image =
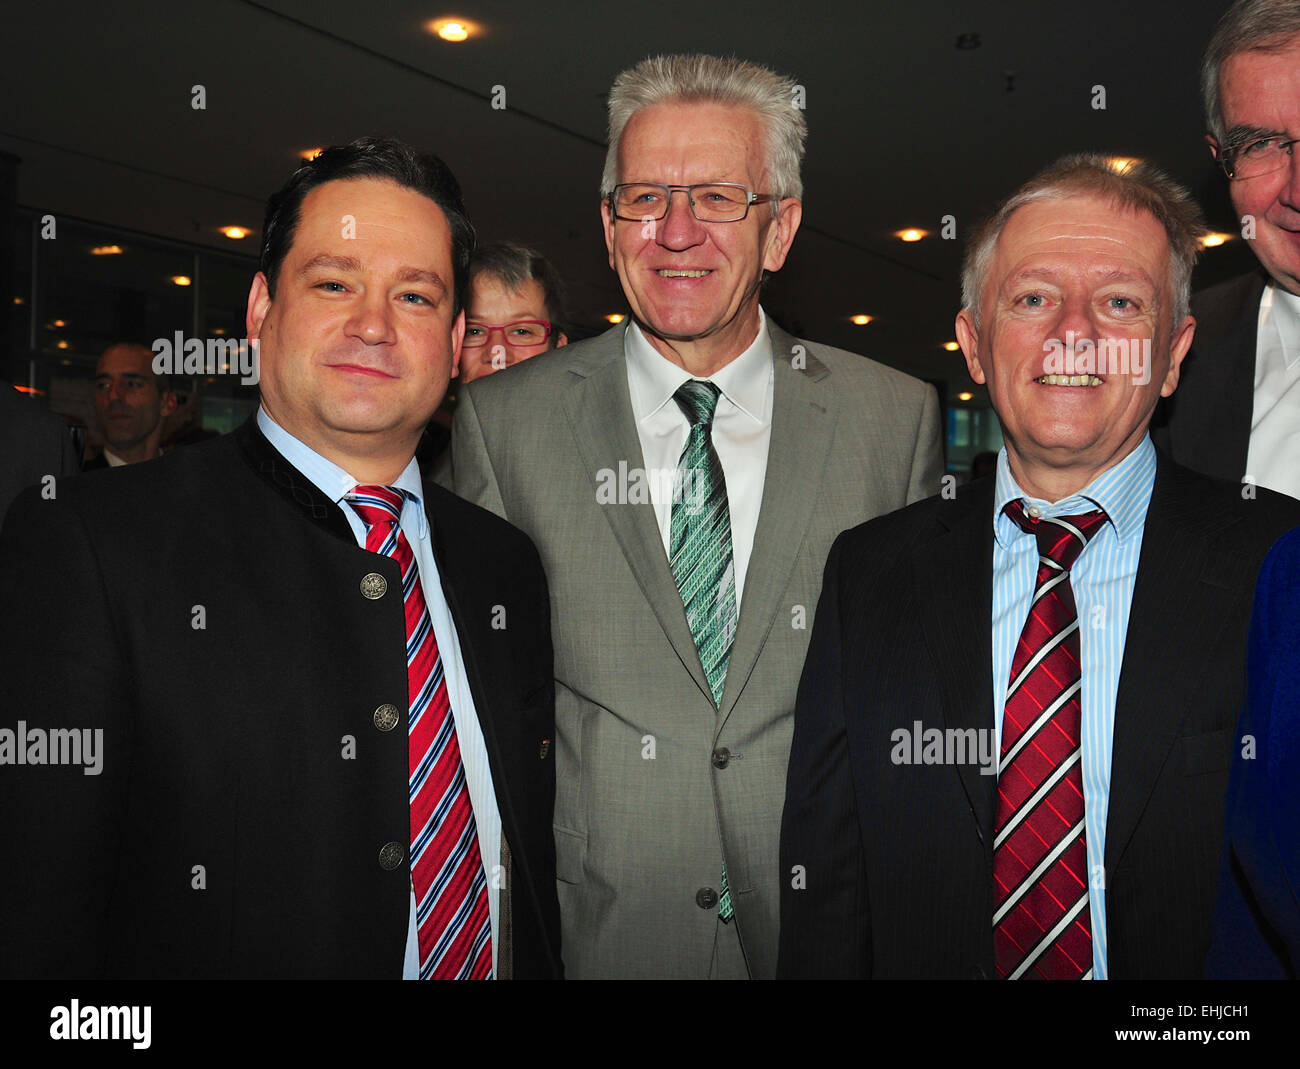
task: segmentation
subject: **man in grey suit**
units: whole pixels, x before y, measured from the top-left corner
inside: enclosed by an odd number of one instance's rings
[[[937,399],[929,386],[861,357],[792,337],[766,317],[758,302],[763,276],[782,267],[800,222],[804,122],[790,81],[749,63],[704,55],[649,58],[618,76],[610,96],[610,145],[601,189],[608,253],[632,311],[633,322],[472,384],[462,394],[453,429],[454,489],[526,530],[539,548],[550,583],[556,663],[557,767],[556,835],[563,956],[568,977],[769,978],[775,973],[779,906],[778,838],[796,691],[829,546],[839,531],[937,492],[941,467]]]

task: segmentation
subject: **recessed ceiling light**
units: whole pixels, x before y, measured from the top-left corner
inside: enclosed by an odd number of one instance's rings
[[[220,228],[221,232],[228,238],[234,240],[241,240],[249,235],[250,229],[241,226],[233,225]]]
[[[315,147],[302,150],[297,154],[304,160],[309,162],[315,159],[324,151],[323,147]]]
[[[13,304],[21,306],[25,303],[24,298],[20,297],[13,297]]]
[[[626,315],[619,313],[609,313],[604,318],[610,323],[616,325],[624,321]]]
[[[123,249],[118,245],[112,244],[93,247],[90,254],[97,256],[112,255],[119,255],[123,253]]]
[[[56,344],[56,348],[61,350],[65,350],[69,348],[69,343],[65,340],[59,340]]]
[[[962,392],[957,395],[959,401],[966,402],[973,400],[973,394],[969,392]]]
[[[858,314],[851,317],[851,322],[857,325],[867,325],[872,321],[874,317],[864,314]]]
[[[960,349],[959,343],[955,341],[949,341],[944,343],[943,347],[946,351],[955,352]]]
[[[1219,232],[1213,232],[1205,234],[1199,241],[1203,248],[1211,248],[1220,246],[1233,239],[1233,235]]]
[[[925,230],[917,228],[907,228],[897,232],[893,235],[897,237],[902,241],[910,243],[917,242],[928,236],[929,232]]]
[[[432,20],[426,24],[426,29],[446,41],[453,43],[460,43],[473,36],[479,35],[482,30],[480,25],[464,18],[450,16]]]
[[[192,285],[192,279],[188,276],[179,275],[170,277],[170,280],[175,286],[186,287]]]
[[[1121,174],[1125,173],[1141,162],[1138,158],[1114,156],[1107,158],[1106,163],[1115,172]]]
[[[57,328],[61,328],[66,326],[66,321],[62,319],[54,319],[52,322],[53,327]]]

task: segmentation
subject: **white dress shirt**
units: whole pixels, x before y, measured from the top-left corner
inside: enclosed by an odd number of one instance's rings
[[[1262,293],[1258,318],[1252,422],[1246,471],[1257,484],[1300,499],[1300,297],[1287,292],[1270,280]]]
[[[750,347],[707,380],[720,390],[712,428],[712,441],[722,467],[726,485],[732,532],[732,551],[736,580],[736,605],[739,612],[762,499],[771,432],[774,383],[773,357],[765,316],[760,307],[759,332]],[[625,354],[631,404],[642,451],[651,498],[666,555],[669,551],[672,504],[671,482],[689,433],[689,423],[672,396],[692,375],[657,352],[635,324],[630,322],[625,335]]]
[[[444,670],[444,674],[478,835],[479,847],[487,878],[493,957],[493,977],[496,973],[499,931],[499,869],[501,853],[501,824],[486,747],[469,684],[457,634],[443,591],[433,549],[418,463],[413,457],[393,486],[407,492],[399,525],[412,549]],[[258,427],[277,451],[342,510],[361,549],[365,546],[366,528],[358,513],[343,500],[359,482],[356,478],[318,454],[273,421],[261,407],[257,414]],[[414,890],[409,899],[408,932],[402,979],[419,979],[419,957]]]

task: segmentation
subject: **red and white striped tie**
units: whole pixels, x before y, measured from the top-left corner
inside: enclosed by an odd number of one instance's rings
[[[1002,728],[994,854],[994,938],[997,973],[1002,978],[1080,979],[1090,976],[1093,963],[1081,756],[1081,674],[1079,624],[1069,570],[1107,516],[1100,510],[1074,516],[1031,519],[1018,499],[1003,510],[1024,530],[1036,536],[1040,560],[1031,608],[1013,657]]]
[[[392,557],[401,568],[407,645],[409,721],[410,868],[415,893],[421,979],[490,979],[492,974],[491,928],[486,878],[439,650],[423,593],[414,554],[399,525],[405,491],[386,486],[358,485],[346,500],[367,525],[366,550]]]

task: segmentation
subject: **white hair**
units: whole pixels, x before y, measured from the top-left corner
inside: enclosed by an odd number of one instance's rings
[[[802,197],[801,167],[807,130],[802,110],[796,104],[798,87],[794,80],[779,75],[767,68],[735,58],[698,54],[649,57],[617,75],[608,99],[609,143],[601,184],[601,196],[608,196],[618,182],[618,155],[623,133],[632,116],[642,108],[665,103],[705,103],[747,108],[758,116],[765,130],[765,156],[768,191],[780,197]]]

